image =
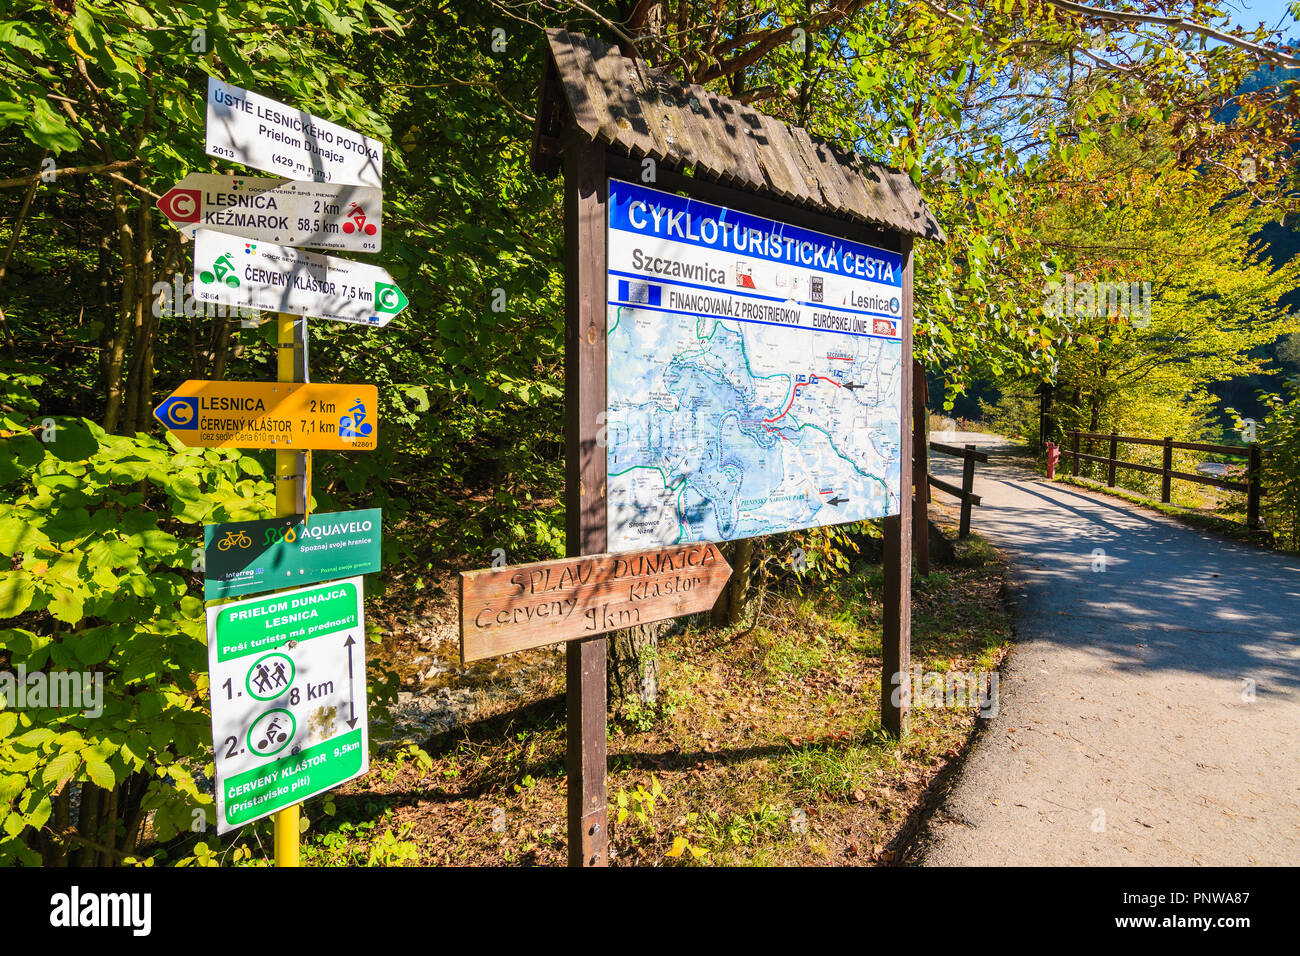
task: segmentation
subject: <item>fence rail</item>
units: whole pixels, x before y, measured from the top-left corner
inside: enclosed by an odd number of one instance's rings
[[[976,462],[987,463],[988,454],[977,451],[975,445],[971,444],[960,447],[931,441],[928,446],[930,450],[963,459],[963,474],[962,483],[960,487],[928,474],[928,484],[958,498],[961,502],[959,537],[964,538],[969,536],[972,506],[980,506],[981,497],[973,492],[974,468]]]
[[[1247,493],[1247,525],[1250,530],[1258,530],[1260,499],[1265,493],[1260,484],[1262,453],[1257,443],[1243,447],[1192,442],[1178,442],[1168,437],[1159,439],[1075,431],[1065,431],[1072,447],[1061,450],[1062,457],[1070,457],[1073,477],[1079,477],[1079,461],[1089,461],[1107,466],[1107,485],[1115,488],[1117,467],[1162,476],[1161,501],[1169,504],[1171,500],[1171,481],[1175,479]],[[1173,470],[1172,457],[1174,449],[1244,458],[1248,462],[1244,481]],[[1118,454],[1119,444],[1155,446],[1163,449],[1162,466],[1156,466],[1120,460]],[[1080,452],[1081,440],[1108,442],[1109,454],[1104,456]]]

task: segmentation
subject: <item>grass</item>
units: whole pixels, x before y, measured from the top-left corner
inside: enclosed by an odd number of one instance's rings
[[[878,567],[865,566],[825,587],[770,589],[752,628],[713,629],[702,616],[660,644],[660,698],[655,708],[610,724],[608,743],[611,861],[615,865],[747,865],[888,864],[897,861],[938,790],[942,774],[958,764],[977,722],[974,709],[913,709],[912,733],[901,743],[882,731],[879,722],[881,581]],[[559,865],[566,863],[565,749],[562,654],[552,652],[554,666],[530,670],[522,703],[518,698],[448,733],[374,757],[370,773],[309,806],[303,859],[312,863]],[[996,669],[1012,639],[1011,614],[1003,599],[1003,564],[997,552],[976,536],[960,543],[957,560],[914,584],[913,660],[927,670]]]

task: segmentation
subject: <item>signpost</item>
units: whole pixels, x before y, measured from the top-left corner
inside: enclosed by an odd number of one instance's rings
[[[194,294],[197,299],[234,306],[303,315],[379,327],[386,326],[409,302],[388,272],[381,267],[300,250],[267,242],[256,242],[206,229],[197,229],[195,236]]]
[[[460,629],[462,662],[468,662],[552,643],[590,637],[618,629],[710,610],[729,578],[732,569],[713,543],[703,543],[618,555],[605,554],[460,573]]]
[[[380,511],[374,510],[307,518],[311,502],[312,450],[371,451],[378,445],[377,389],[372,385],[308,384],[307,315],[382,328],[408,305],[407,297],[383,268],[298,250],[296,246],[369,252],[381,249],[383,144],[360,133],[209,76],[206,101],[206,153],[290,179],[193,173],[157,201],[167,219],[194,242],[194,296],[203,301],[277,313],[277,383],[186,381],[154,413],[188,447],[274,448],[277,519],[205,527],[205,598],[225,597],[341,577],[345,580],[208,609],[211,693],[220,833],[267,815],[274,815],[275,865],[298,866],[298,802],[367,771],[362,579],[358,575],[379,569]]]
[[[308,584],[380,571],[381,517],[380,508],[347,512],[314,514],[309,523],[303,515],[205,526],[205,600],[213,600],[263,592],[275,588]]]
[[[218,784],[216,796],[218,832],[222,833],[281,810],[360,775],[368,770],[368,729],[365,690],[363,585],[360,576],[207,609],[207,618],[212,724]]]
[[[377,447],[378,423],[376,386],[370,385],[279,383],[191,380],[182,384],[153,413],[187,447],[226,447],[305,450],[366,451]]]
[[[157,201],[158,207],[174,227],[192,240],[200,228],[233,235],[245,240],[321,249],[366,252],[378,251],[382,244],[382,189],[344,184],[296,182],[292,180],[202,173],[190,173]]]
[[[296,179],[379,187],[382,178],[383,144],[337,124],[210,76],[206,93],[206,154]]]

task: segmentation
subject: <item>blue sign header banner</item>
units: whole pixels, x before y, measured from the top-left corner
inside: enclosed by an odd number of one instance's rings
[[[902,290],[902,256],[897,253],[635,184],[613,179],[609,180],[609,225],[611,229],[708,248],[884,284]]]

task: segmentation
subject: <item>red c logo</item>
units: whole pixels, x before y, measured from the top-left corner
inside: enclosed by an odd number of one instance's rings
[[[157,205],[166,217],[174,222],[181,223],[191,223],[199,221],[200,215],[201,195],[199,190],[192,190],[175,188],[159,199]]]

